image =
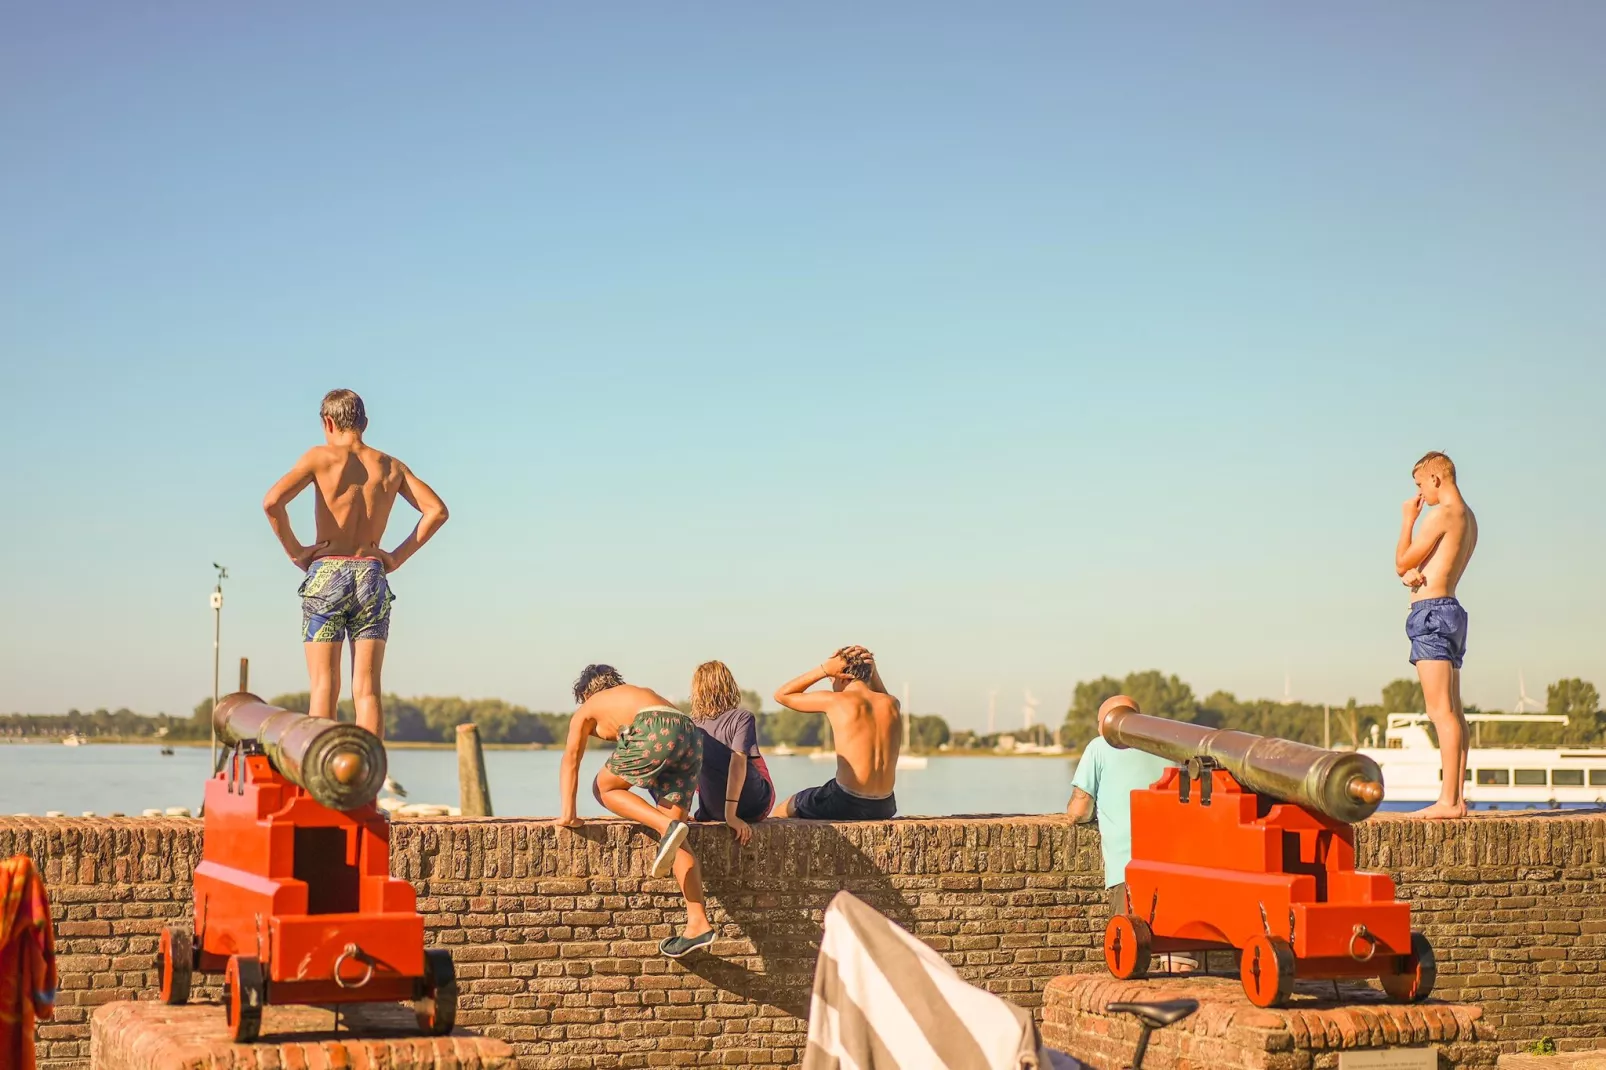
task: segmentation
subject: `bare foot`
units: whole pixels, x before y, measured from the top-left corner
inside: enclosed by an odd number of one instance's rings
[[[1455,803],[1448,803],[1441,800],[1423,809],[1409,813],[1407,817],[1432,820],[1461,818],[1467,815],[1467,807],[1465,802]]]

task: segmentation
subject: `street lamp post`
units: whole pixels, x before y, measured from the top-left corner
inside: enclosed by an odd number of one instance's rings
[[[217,571],[217,583],[210,597],[210,603],[214,613],[214,668],[213,708],[214,712],[220,698],[220,653],[221,609],[223,605],[222,581],[228,577],[226,568],[214,562],[213,566]],[[214,769],[217,765],[217,753],[215,727],[211,728],[211,756]]]

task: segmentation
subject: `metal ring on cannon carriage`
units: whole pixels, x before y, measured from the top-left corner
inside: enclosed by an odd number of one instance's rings
[[[1370,961],[1375,955],[1379,942],[1369,933],[1364,924],[1357,923],[1354,927],[1348,946],[1348,952],[1351,958],[1362,963]],[[1367,953],[1363,956],[1357,954],[1355,950],[1355,944],[1358,939],[1365,939],[1368,943]]]
[[[348,943],[340,955],[336,958],[333,969],[333,979],[340,988],[348,990],[358,989],[365,986],[372,980],[375,970],[374,963],[362,955],[356,943]],[[347,959],[356,958],[365,964],[365,973],[361,979],[350,984],[342,977],[341,970],[342,965]]]

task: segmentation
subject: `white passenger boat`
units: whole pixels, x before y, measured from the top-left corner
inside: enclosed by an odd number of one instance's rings
[[[1466,773],[1466,798],[1471,809],[1536,809],[1606,805],[1606,749],[1595,747],[1472,746],[1469,750]],[[1365,747],[1358,750],[1377,761],[1383,772],[1385,789],[1384,810],[1414,810],[1437,800],[1442,776],[1440,754],[1426,728],[1430,718],[1424,713],[1389,713],[1382,746]],[[1466,715],[1473,733],[1479,723],[1524,724],[1565,724],[1567,717],[1556,715],[1493,713]]]

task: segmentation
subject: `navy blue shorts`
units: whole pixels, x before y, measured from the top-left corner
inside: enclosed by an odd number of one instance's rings
[[[881,799],[870,799],[849,793],[833,778],[821,786],[802,790],[793,796],[792,807],[794,816],[801,819],[835,821],[886,820],[896,815],[896,802],[893,794]]]
[[[1449,661],[1457,669],[1461,668],[1466,649],[1468,630],[1468,614],[1455,597],[1422,599],[1412,605],[1406,622],[1406,633],[1411,642],[1410,661],[1413,665],[1420,661]]]

